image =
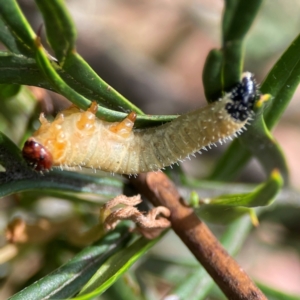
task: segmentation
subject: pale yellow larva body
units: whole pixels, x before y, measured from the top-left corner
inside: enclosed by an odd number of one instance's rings
[[[225,139],[243,128],[246,122],[238,122],[231,117],[224,108],[224,101],[219,101],[182,116],[169,123],[149,129],[133,130],[125,137],[109,130],[114,123],[105,122],[96,118],[91,112],[82,112],[75,108],[60,112],[52,124],[43,119],[41,128],[33,136],[34,140],[48,149],[53,157],[53,166],[70,167],[79,166],[98,169],[115,173],[126,174],[136,174],[151,171],[156,171],[165,167],[171,165],[206,146]],[[94,124],[92,129],[90,124],[86,127],[78,128],[77,124],[81,121],[82,113],[89,114],[88,119]]]
[[[44,163],[46,155],[51,155],[51,162],[52,166],[69,167],[87,167],[120,174],[136,174],[151,171],[156,171],[173,164],[184,159],[189,155],[217,142],[221,142],[241,131],[249,119],[249,108],[241,107],[239,97],[242,90],[244,94],[245,83],[239,85],[233,96],[228,94],[222,99],[199,109],[181,116],[170,122],[157,127],[145,129],[133,129],[134,121],[127,118],[122,122],[111,123],[97,119],[95,113],[97,106],[95,102],[88,111],[82,111],[73,106],[65,111],[60,112],[53,122],[49,122],[41,115],[41,126],[26,143],[23,149],[23,155],[37,166],[39,170],[48,168],[48,165],[40,167],[39,163]],[[241,95],[243,102],[250,94],[252,103],[256,98],[256,88],[249,92],[246,88],[246,94]]]
[[[118,173],[130,174],[134,174],[151,171],[156,171],[184,159],[189,155],[211,144],[222,141],[235,133],[245,126],[245,122],[236,122],[231,120],[229,115],[223,110],[221,101],[179,117],[170,123],[155,128],[133,131],[129,139],[124,143],[117,144],[113,141],[106,144],[108,150],[113,154],[108,158],[99,155],[99,159],[103,159],[103,169]]]

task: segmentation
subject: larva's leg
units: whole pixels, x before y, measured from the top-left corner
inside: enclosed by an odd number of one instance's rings
[[[55,139],[55,137],[60,131],[59,127],[56,126],[59,125],[63,122],[63,116],[60,114],[58,114],[54,121],[52,123],[48,121],[45,117],[43,113],[41,113],[39,117],[39,120],[41,124],[40,128],[32,135],[35,136],[39,136],[39,135],[47,133],[47,136],[49,136],[49,139]]]
[[[41,113],[39,117],[39,120],[41,124],[40,128],[35,132],[33,136],[37,136],[46,132],[48,132],[50,127],[51,127],[51,123],[45,118],[44,113]]]
[[[135,112],[131,112],[123,121],[115,123],[109,127],[109,130],[125,138],[129,136],[132,130],[137,116]]]
[[[87,110],[89,112],[93,113],[95,115],[98,109],[98,105],[96,101],[93,101],[91,105]]]
[[[41,126],[45,126],[49,124],[50,123],[45,117],[44,113],[41,113],[39,117],[39,120],[41,124]]]
[[[81,113],[81,116],[79,120],[77,121],[76,125],[79,130],[92,131],[93,131],[95,127],[96,117],[95,115],[97,111],[98,107],[98,106],[97,102],[93,101],[91,105],[88,109],[87,111]]]

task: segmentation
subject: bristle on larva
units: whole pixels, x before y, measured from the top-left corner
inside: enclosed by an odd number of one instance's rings
[[[49,170],[53,165],[61,168],[86,167],[114,173],[135,175],[141,173],[151,171],[158,171],[186,158],[190,159],[190,155],[195,156],[194,152],[199,152],[223,142],[242,133],[246,128],[253,115],[253,107],[259,96],[255,79],[251,73],[247,72],[242,75],[241,81],[228,93],[221,99],[204,107],[181,116],[171,122],[154,128],[144,129],[133,129],[136,115],[132,111],[123,121],[112,123],[96,119],[97,103],[93,102],[90,108],[86,111],[82,111],[74,105],[58,114],[52,124],[46,120],[42,113],[40,117],[41,126],[26,142],[22,152],[25,159],[38,171]]]

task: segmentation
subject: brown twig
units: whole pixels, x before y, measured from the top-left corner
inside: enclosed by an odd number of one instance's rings
[[[162,173],[146,173],[130,179],[139,192],[143,194],[156,206],[166,206],[171,212],[170,220],[173,229],[203,266],[223,292],[230,299],[244,300],[247,299],[267,299],[238,264],[226,251],[204,223],[199,219],[192,209],[184,204],[183,200],[172,182],[168,179],[166,175]]]

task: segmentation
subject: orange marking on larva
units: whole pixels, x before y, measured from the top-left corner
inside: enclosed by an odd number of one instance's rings
[[[135,122],[137,117],[137,114],[136,113],[132,111],[133,112],[129,112],[131,113],[127,116],[127,120],[128,118],[131,122]]]
[[[98,107],[97,102],[93,101],[91,105],[87,110],[87,111],[81,113],[81,117],[80,118],[77,122],[76,125],[79,130],[92,131],[94,130],[95,119],[96,119],[95,115],[97,111]]]
[[[88,111],[82,113],[80,119],[77,121],[76,126],[79,130],[86,130],[93,131],[94,129],[95,120],[96,118],[94,114]]]
[[[87,110],[88,111],[94,114],[96,114],[96,113],[98,109],[98,105],[96,101],[93,101],[91,105]]]
[[[258,97],[256,83],[251,73],[244,73],[241,81],[231,92],[225,95],[222,99],[197,110],[181,116],[171,122],[157,127],[145,129],[133,129],[136,115],[133,111],[121,122],[110,123],[96,118],[97,105],[95,101],[87,111],[82,111],[78,108],[73,106],[61,112],[51,124],[40,114],[41,126],[26,143],[23,152],[24,157],[38,170],[47,169],[50,163],[43,164],[43,154],[49,153],[48,157],[52,158],[52,166],[66,166],[73,167],[80,166],[93,168],[115,173],[126,174],[136,174],[151,171],[157,171],[164,167],[169,166],[196,152],[221,142],[235,135],[240,133],[251,117],[253,106]]]
[[[110,126],[109,129],[112,132],[125,138],[129,137],[130,133],[131,133],[137,116],[135,112],[131,112],[124,120],[119,123],[115,123],[115,124]]]

